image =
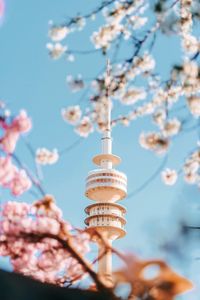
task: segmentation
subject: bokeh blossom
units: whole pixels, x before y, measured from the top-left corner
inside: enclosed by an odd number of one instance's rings
[[[162,175],[162,179],[165,184],[168,185],[174,185],[176,183],[178,176],[176,171],[175,170],[167,169],[163,171],[161,175]]]
[[[53,164],[57,162],[59,158],[58,150],[56,149],[54,149],[51,151],[45,148],[38,148],[36,152],[36,158],[35,158],[37,163],[43,165]]]
[[[89,118],[85,116],[76,127],[75,130],[81,137],[86,137],[91,133],[93,132],[93,126]]]
[[[52,196],[46,195],[43,199],[37,201],[31,205],[23,202],[8,202],[3,205],[0,215],[0,255],[9,257],[14,270],[28,276],[30,276],[43,282],[47,282],[62,285],[66,282],[80,279],[85,275],[82,267],[72,255],[70,249],[81,252],[81,257],[85,256],[90,250],[89,245],[90,239],[88,234],[80,231],[73,233],[71,225],[62,219],[62,214],[60,210],[56,205]]]
[[[76,124],[77,124],[81,117],[82,113],[80,108],[77,104],[77,106],[72,106],[67,108],[63,108],[61,112],[63,119],[67,122],[73,125]]]
[[[3,135],[0,139],[0,145],[3,150],[7,153],[13,153],[16,147],[17,142],[21,134],[29,132],[32,126],[31,120],[27,115],[26,111],[22,110],[18,116],[13,119],[11,123],[7,123],[3,120],[1,123],[1,126],[4,131]]]
[[[26,191],[30,189],[32,183],[30,179],[27,175],[26,171],[22,169],[18,169],[12,162],[11,157],[7,156],[8,157],[0,157],[0,185],[5,188],[8,188],[14,196],[18,196],[22,194]]]
[[[4,0],[0,0],[0,21],[2,19],[5,13],[5,4]]]

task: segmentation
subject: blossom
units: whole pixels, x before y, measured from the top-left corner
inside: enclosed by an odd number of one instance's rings
[[[164,124],[166,119],[166,111],[164,110],[157,110],[153,115],[153,120],[159,127],[163,127]]]
[[[17,131],[21,133],[25,133],[29,131],[30,131],[30,130],[32,126],[31,120],[30,119],[27,115],[27,112],[25,110],[21,110],[18,116],[14,119],[12,124],[11,127],[15,129]]]
[[[14,196],[18,196],[22,194],[26,191],[31,188],[32,183],[27,174],[25,170],[16,170],[12,179],[8,184],[8,186],[11,191],[11,192]]]
[[[68,28],[65,26],[52,26],[49,31],[49,36],[53,42],[58,42],[62,40],[66,37],[69,32],[69,28]]]
[[[140,136],[139,141],[141,146],[146,149],[154,151],[158,154],[162,154],[166,152],[168,149],[169,145],[169,141],[168,139],[163,137],[160,133],[156,133],[152,132],[153,133],[146,133],[148,134],[142,133]]]
[[[185,182],[189,184],[193,184],[197,183],[197,182],[199,178],[198,174],[196,173],[186,173],[184,176],[184,178]]]
[[[167,185],[174,185],[176,183],[178,176],[176,171],[175,170],[167,169],[165,170],[164,170],[161,174],[163,182]]]
[[[68,85],[72,91],[72,92],[76,92],[84,88],[84,85],[85,87],[82,77],[81,79],[81,75],[80,74],[77,78],[73,78],[70,74],[69,76],[67,76],[66,80]]]
[[[13,216],[21,217],[21,218],[27,215],[30,211],[30,205],[28,203],[22,202],[12,201],[8,201],[4,206],[3,204],[2,213],[1,211],[2,216],[7,218],[11,220],[15,217]]]
[[[196,37],[193,36],[189,34],[185,34],[183,39],[182,42],[182,46],[185,51],[190,54],[196,54],[198,52],[199,48],[199,42]]]
[[[189,98],[188,97],[187,101],[190,111],[195,117],[199,117],[200,115],[200,97],[198,96],[193,96]]]
[[[77,104],[76,106],[71,106],[67,108],[63,108],[61,112],[63,119],[67,122],[73,125],[78,123],[81,117],[82,113],[80,108]]]
[[[93,126],[89,117],[85,116],[77,126],[76,125],[75,131],[82,137],[86,137],[91,133],[92,133],[94,129],[93,130]]]
[[[0,157],[0,185],[5,186],[7,186],[9,183],[14,177],[15,172],[16,168],[17,167],[14,167],[11,161],[11,158],[9,157]]]
[[[49,55],[54,59],[59,59],[67,50],[67,46],[63,46],[61,43],[57,43],[53,44],[52,43],[48,43],[46,46],[49,51]]]
[[[133,104],[139,100],[142,100],[146,98],[146,93],[143,89],[139,88],[131,88],[125,92],[121,98],[121,102],[124,104],[129,105],[129,104]]]
[[[163,130],[163,134],[166,136],[171,136],[175,135],[180,131],[181,127],[181,122],[176,118],[169,120],[165,123]]]
[[[183,67],[183,71],[185,75],[191,77],[196,78],[198,75],[198,64],[196,62],[192,61],[189,60],[188,62],[188,60],[184,62]]]
[[[0,185],[1,185],[6,188],[9,188],[11,192],[14,196],[19,196],[30,188],[32,184],[31,181],[24,170],[22,169],[20,170],[12,164],[11,159],[10,157],[0,157]]]
[[[133,29],[138,29],[145,25],[147,23],[148,19],[146,17],[136,16],[138,15],[134,15],[130,17],[129,20],[130,23],[133,27]]]
[[[42,216],[38,216],[36,220],[36,222],[34,222],[34,227],[32,228],[34,232],[43,233],[47,232],[56,235],[58,235],[60,230],[60,225],[58,221],[52,218]]]
[[[200,151],[198,150],[195,151],[189,155],[189,156],[186,160],[183,167],[184,179],[188,184],[199,184],[200,180],[199,172],[200,166]]]
[[[70,246],[80,253],[83,258],[90,250],[89,246],[90,236],[83,231],[79,231],[76,233],[72,233],[70,224],[62,219],[59,208],[55,204],[53,197],[46,195],[43,199],[39,200],[32,204],[28,204],[14,201],[5,203],[0,212],[0,243],[0,255],[10,257],[10,261],[14,270],[23,274],[37,279],[43,282],[47,282],[62,285],[65,280],[72,280],[80,275],[79,281],[85,273],[79,263],[71,255],[71,254],[57,239],[62,240],[64,244],[70,240]],[[48,237],[52,234],[52,238]]]
[[[5,8],[5,4],[4,0],[0,0],[0,19],[4,16]]]
[[[0,144],[3,150],[7,153],[13,153],[16,147],[17,142],[19,138],[20,134],[19,132],[12,128],[11,129],[7,129],[4,135],[0,140]]]
[[[2,138],[0,140],[0,144],[3,150],[7,153],[13,153],[16,147],[17,142],[20,136],[20,134],[28,132],[31,129],[32,125],[30,118],[27,115],[26,111],[22,110],[23,111],[20,111],[19,115],[14,118],[11,124],[8,124],[4,123],[3,126],[4,130],[4,134]]]
[[[113,24],[106,25],[100,28],[98,32],[94,32],[91,39],[97,49],[100,48],[109,48],[109,47],[111,43],[122,31],[123,27],[121,24],[117,23],[111,23]]]
[[[53,164],[57,162],[59,158],[59,155],[57,149],[54,149],[51,151],[45,148],[39,148],[38,150],[37,148],[36,154],[36,158],[35,158],[37,163],[42,165]]]
[[[140,70],[141,72],[145,72],[153,70],[155,67],[155,61],[151,55],[147,52],[146,51],[142,57],[140,57],[138,56],[134,58],[134,66]]]

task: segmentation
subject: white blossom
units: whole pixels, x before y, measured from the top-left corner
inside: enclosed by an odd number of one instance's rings
[[[75,130],[81,137],[86,137],[84,138],[89,137],[87,136],[94,131],[93,126],[89,117],[85,116],[81,121],[76,127]]]
[[[176,182],[178,178],[178,175],[176,171],[174,170],[172,170],[167,168],[167,169],[162,172],[161,175],[163,182],[167,185],[174,185]]]
[[[152,133],[141,133],[139,140],[141,146],[146,149],[149,150],[151,150],[158,154],[162,154],[166,152],[168,149],[169,145],[169,141],[168,139],[163,137],[160,133],[150,132]]]
[[[121,102],[124,104],[128,105],[136,103],[138,100],[142,100],[146,98],[146,92],[141,88],[131,88],[129,89],[125,92],[124,93],[121,98]]]
[[[199,42],[196,37],[193,36],[189,34],[185,35],[184,34],[184,39],[182,41],[182,46],[185,51],[190,54],[196,54],[198,52],[199,48]]]
[[[55,149],[51,151],[45,148],[38,148],[36,152],[36,158],[35,158],[37,163],[42,165],[53,164],[57,162],[59,158],[59,155],[57,149]]]
[[[97,49],[100,48],[109,48],[110,45],[113,40],[119,35],[123,28],[123,26],[117,23],[118,24],[112,24],[106,25],[100,28],[98,32],[94,32],[91,38],[92,41]]]
[[[53,44],[52,43],[48,43],[46,46],[49,51],[49,55],[54,59],[59,59],[67,50],[67,46],[63,46],[61,43],[57,43]]]
[[[166,119],[166,111],[164,110],[157,110],[153,115],[153,120],[159,127],[163,127]]]
[[[145,25],[147,23],[148,19],[149,18],[144,17],[136,16],[138,15],[134,15],[130,17],[129,21],[131,24],[133,28],[134,29],[138,29]]]
[[[181,122],[176,118],[169,120],[165,123],[163,130],[163,134],[166,136],[171,136],[175,135],[180,131],[181,127]]]
[[[184,74],[187,76],[195,78],[198,76],[198,70],[199,72],[198,65],[195,61],[193,61],[188,60],[184,62],[183,67]]]
[[[49,36],[53,42],[58,42],[62,40],[66,37],[70,30],[65,26],[54,26],[50,28],[49,32]]]
[[[198,178],[198,174],[196,173],[186,173],[184,176],[184,181],[185,179],[186,183],[191,184],[195,184],[196,183]]]
[[[80,108],[77,104],[76,106],[72,106],[65,108],[62,109],[61,113],[64,120],[69,123],[73,125],[77,124],[79,121],[81,117],[82,113]]]
[[[200,96],[193,96],[187,99],[187,100],[190,111],[194,116],[195,117],[200,117]]]
[[[80,74],[77,78],[74,78],[70,75],[68,75],[66,79],[66,81],[68,85],[72,91],[73,92],[77,92],[82,89],[83,89],[85,85],[84,84],[83,79],[82,79]]]

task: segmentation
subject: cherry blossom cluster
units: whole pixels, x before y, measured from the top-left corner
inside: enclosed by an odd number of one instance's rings
[[[140,117],[151,116],[155,129],[148,132],[141,132],[139,142],[142,147],[155,153],[161,155],[169,151],[174,138],[187,128],[186,124],[195,121],[197,130],[200,130],[198,121],[200,116],[200,72],[199,61],[200,41],[196,36],[195,21],[199,23],[199,4],[197,0],[163,1],[157,1],[154,6],[150,1],[139,0],[135,1],[122,0],[113,0],[102,3],[90,13],[69,19],[66,24],[60,25],[50,24],[49,36],[51,40],[51,44],[63,42],[67,39],[68,35],[89,25],[90,20],[94,21],[99,18],[99,14],[103,15],[104,23],[95,30],[90,37],[95,49],[94,53],[99,51],[103,54],[109,54],[115,52],[116,59],[112,59],[111,80],[108,94],[106,82],[106,70],[102,71],[95,77],[89,81],[80,75],[75,76],[67,75],[67,84],[72,92],[77,92],[89,90],[89,94],[83,93],[89,102],[88,106],[79,104],[63,108],[61,114],[64,120],[73,126],[77,134],[83,137],[87,137],[96,130],[103,131],[106,123],[105,114],[107,107],[108,95],[111,99],[113,107],[124,106],[122,114],[115,117],[112,121],[112,126],[119,124],[126,126]],[[182,61],[172,66],[167,79],[162,77],[157,71],[156,61],[152,54],[152,50],[160,33],[165,34],[174,34],[180,38],[180,46],[183,54]],[[122,57],[118,53],[123,45],[128,49],[132,48],[132,54]],[[62,54],[70,55],[75,54],[70,48],[64,49],[65,45],[60,46],[64,50]],[[182,103],[187,118],[187,122],[183,118],[179,109]],[[171,173],[169,168],[162,176],[164,183]],[[173,183],[178,177],[173,174]],[[87,51],[89,56],[91,51]],[[80,100],[84,100],[81,96]]]
[[[23,169],[18,169],[12,162],[12,160],[10,156],[6,156],[8,157],[0,157],[0,185],[4,188],[8,188],[10,191],[14,196],[18,196],[22,194],[31,188],[32,183],[25,170]]]
[[[168,185],[173,185],[177,182],[178,176],[182,174],[184,179],[186,183],[191,184],[196,184],[199,188],[200,186],[200,154],[199,145],[198,148],[188,156],[181,170],[178,172],[175,170],[167,168],[161,174],[163,182]]]
[[[180,33],[182,38],[182,44],[185,55],[195,54],[199,51],[200,43],[197,38],[193,35],[192,34],[192,27],[193,23],[192,16],[192,0],[180,0],[180,18],[181,16],[180,23],[180,29],[181,29]]]
[[[16,147],[17,142],[21,134],[29,132],[32,126],[30,118],[27,115],[26,111],[22,110],[17,117],[14,118],[10,120],[6,116],[2,116],[1,120],[0,121],[0,126],[3,132],[3,134],[1,138],[0,139],[0,144],[1,148],[4,152],[8,154],[12,154],[14,151]]]
[[[149,18],[142,16],[147,8],[148,6],[144,0],[139,0],[135,1],[115,1],[114,6],[110,9],[106,8],[102,11],[105,18],[106,23],[104,26],[100,27],[98,31],[93,33],[91,38],[96,48],[100,48],[104,50],[104,51],[108,49],[115,39],[121,34],[125,40],[130,39],[133,30],[137,30],[144,26]]]
[[[78,105],[62,109],[62,116],[65,121],[72,125],[75,125],[75,131],[81,136],[86,137],[94,131],[96,125],[97,130],[104,130],[106,121],[105,118],[105,111],[107,107],[106,86],[105,82],[106,80],[106,75],[104,72],[103,76],[92,81],[91,86],[93,93],[90,98],[91,104],[91,108],[87,108],[84,113]],[[135,57],[133,61],[123,67],[120,65],[116,65],[116,68],[112,70],[112,79],[110,87],[110,93],[115,100],[119,100],[124,105],[130,106],[145,99],[147,95],[145,89],[134,86],[136,87],[128,87],[129,81],[134,79],[138,76],[152,71],[155,66],[155,62],[152,56],[147,53],[142,57]],[[130,113],[128,117],[126,117],[127,123],[146,113],[149,108],[140,106],[139,108]],[[70,86],[75,91],[83,87],[83,81],[81,78],[72,80],[70,77]],[[117,124],[118,120],[113,120],[111,125],[115,126]],[[120,117],[119,119],[122,124],[126,123],[124,119]]]
[[[50,27],[49,32],[49,37],[52,41],[46,45],[47,48],[49,52],[50,57],[53,59],[57,59],[61,58],[64,54],[66,54],[68,61],[74,62],[74,56],[68,48],[67,45],[62,44],[62,41],[71,33],[78,30],[79,31],[83,29],[85,25],[85,18],[83,17],[75,17],[67,24],[56,26],[58,25],[54,25],[52,21],[49,22]]]
[[[30,276],[44,282],[48,282],[61,285],[78,280],[84,276],[83,268],[73,256],[73,251],[80,254],[80,258],[84,257],[89,251],[89,245],[90,239],[88,234],[82,231],[78,231],[74,232],[71,225],[67,222],[63,220],[61,211],[56,205],[52,197],[48,195],[32,204],[20,202],[8,202],[3,205],[0,215],[0,255],[9,257],[14,271],[19,272],[25,275]]]
[[[0,146],[2,154],[0,157],[0,185],[5,188],[8,188],[14,196],[18,196],[30,189],[32,183],[29,177],[26,172],[23,168],[18,168],[13,162],[12,157],[16,147],[18,141],[21,134],[28,132],[31,128],[32,124],[30,119],[27,114],[23,109],[17,117],[11,118],[9,112],[1,108],[3,113],[0,119],[0,126],[2,134],[0,140]],[[0,105],[3,106],[3,104]]]

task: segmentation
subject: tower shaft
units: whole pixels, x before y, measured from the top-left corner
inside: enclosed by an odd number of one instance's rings
[[[104,247],[106,246],[99,242],[98,245],[98,274],[101,279],[101,280],[105,282],[107,286],[112,286],[113,282],[112,281],[112,252],[111,248],[112,246],[112,242],[111,240],[107,240],[107,246],[111,247],[110,248]]]

